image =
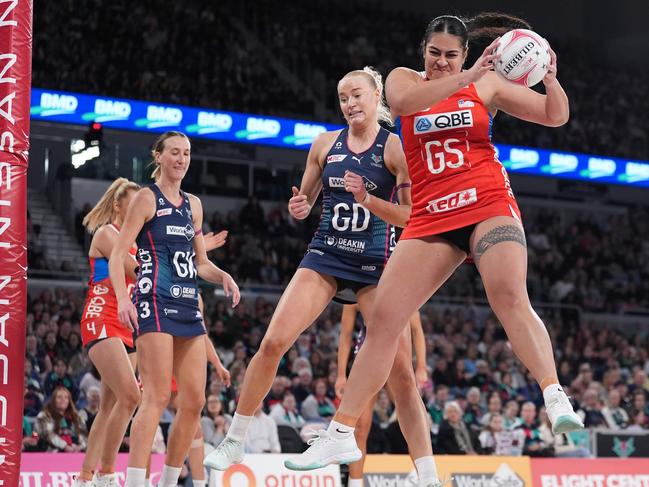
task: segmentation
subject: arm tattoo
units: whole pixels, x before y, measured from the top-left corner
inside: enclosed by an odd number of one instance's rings
[[[482,236],[473,249],[473,258],[477,266],[480,259],[483,254],[496,244],[509,241],[518,243],[525,247],[526,247],[526,239],[523,231],[518,225],[502,225],[494,228]]]

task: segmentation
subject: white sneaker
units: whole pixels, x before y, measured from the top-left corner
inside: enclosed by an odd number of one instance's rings
[[[82,480],[75,476],[73,478],[72,487],[93,487],[93,485],[92,481]]]
[[[110,474],[105,474],[101,475],[97,474],[93,477],[92,487],[120,487],[115,472]]]
[[[205,467],[222,471],[227,470],[232,465],[242,463],[244,456],[244,446],[242,442],[227,437],[218,445],[219,446],[206,456],[203,463]]]
[[[552,434],[559,434],[566,433],[583,429],[584,425],[582,419],[575,413],[567,395],[562,390],[552,395],[545,403],[547,415],[552,425]]]
[[[326,430],[318,430],[314,437],[308,441],[309,447],[307,450],[298,456],[284,462],[285,467],[289,469],[302,471],[322,468],[330,464],[349,464],[362,459],[362,453],[357,446],[353,433],[344,439],[336,439],[331,437]]]

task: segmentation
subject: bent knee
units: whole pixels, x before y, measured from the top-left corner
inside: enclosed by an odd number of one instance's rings
[[[165,409],[168,405],[171,398],[171,390],[151,391],[147,391],[146,384],[144,388],[144,392],[142,395],[142,406],[148,408],[152,408],[157,411],[161,411]]]
[[[194,391],[190,391],[179,395],[178,400],[178,409],[190,414],[196,415],[200,415],[205,405],[205,395],[200,391],[192,392]]]
[[[397,346],[400,335],[408,324],[411,314],[408,310],[402,309],[393,309],[382,304],[377,303],[372,310],[367,321],[367,337],[377,341],[389,342]]]
[[[142,397],[139,389],[136,385],[122,393],[122,394],[119,398],[119,403],[125,408],[131,411],[134,411],[140,403]]]
[[[493,286],[492,287],[488,294],[490,304],[496,313],[513,309],[523,308],[529,306],[529,298],[524,284],[520,286],[514,286],[508,283],[500,283]]]
[[[285,339],[270,335],[265,336],[260,345],[259,351],[263,356],[279,358],[285,354],[291,344]]]
[[[395,395],[405,396],[407,394],[418,394],[415,376],[405,371],[395,371],[389,376],[388,385]]]
[[[115,396],[111,394],[110,397],[106,397],[102,396],[101,399],[99,407],[100,412],[104,413],[105,414],[110,414],[110,413],[115,406],[117,401],[116,402]]]

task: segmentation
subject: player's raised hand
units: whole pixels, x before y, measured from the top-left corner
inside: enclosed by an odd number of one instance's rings
[[[203,235],[205,246],[206,252],[222,247],[226,242],[228,234],[228,230],[224,230],[218,233],[210,232]]]
[[[500,55],[495,53],[500,41],[500,37],[497,37],[490,45],[486,47],[482,54],[468,71],[471,76],[471,81],[474,82],[478,81],[484,74],[493,69],[494,63],[499,59]]]
[[[544,85],[547,86],[552,84],[556,81],[557,73],[557,56],[555,52],[549,47],[550,59],[550,63],[548,67],[548,70],[543,80]]]
[[[288,206],[288,210],[291,216],[296,219],[301,220],[307,217],[311,209],[311,205],[309,205],[306,195],[300,194],[297,187],[293,186],[292,189],[292,196],[289,201]]]

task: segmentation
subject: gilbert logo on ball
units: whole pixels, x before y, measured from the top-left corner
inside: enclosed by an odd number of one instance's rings
[[[509,81],[526,86],[531,87],[540,82],[547,73],[550,62],[549,44],[541,36],[531,30],[523,29],[515,29],[503,35],[496,51],[500,58],[495,65],[495,71]]]

